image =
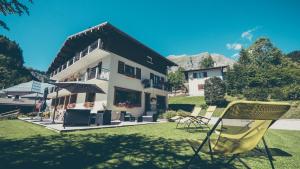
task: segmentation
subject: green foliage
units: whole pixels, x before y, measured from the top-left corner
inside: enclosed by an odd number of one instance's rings
[[[300,63],[300,51],[294,51],[292,52],[288,54],[287,53],[287,57],[291,59],[293,62],[297,62]]]
[[[190,115],[190,113],[182,110],[175,111],[171,110],[168,111],[167,111],[163,114],[163,118],[164,118],[170,121],[171,118],[177,116],[186,116]]]
[[[282,54],[280,50],[273,45],[269,39],[265,38],[260,38],[252,45],[249,48],[240,50],[240,57],[237,63],[230,69],[228,71],[225,78],[227,87],[227,93],[232,96],[243,95],[250,100],[258,100],[277,99],[281,100],[296,99],[299,97],[295,92],[297,92],[299,87],[300,81],[300,65],[294,62],[293,62]]]
[[[184,69],[180,67],[179,69],[174,72],[167,73],[169,74],[167,76],[169,84],[171,88],[177,90],[183,87],[185,85],[183,85],[185,80],[184,71]]]
[[[211,105],[225,106],[223,105],[226,104],[225,96],[226,90],[226,86],[224,81],[218,77],[213,77],[206,80],[205,81],[204,89],[204,93],[206,104]]]
[[[200,63],[200,68],[208,68],[213,67],[215,62],[214,61],[211,56],[210,54],[209,56],[203,59]]]
[[[29,71],[23,66],[24,60],[23,61],[22,51],[18,44],[15,42],[8,39],[7,37],[0,35],[0,84],[0,88],[7,87],[31,80],[33,78]]]
[[[4,16],[17,14],[18,15],[20,16],[24,14],[25,12],[28,16],[29,15],[29,11],[27,6],[17,0],[3,0],[5,1],[0,1],[0,14],[4,15]],[[7,30],[9,30],[9,29],[6,23],[2,20],[0,20],[0,27],[2,27]],[[32,0],[29,0],[30,3],[32,3]]]

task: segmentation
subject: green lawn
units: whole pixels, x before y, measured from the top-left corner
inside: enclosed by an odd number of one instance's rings
[[[173,97],[170,97],[169,100],[169,104],[194,104],[198,106],[205,104],[205,101],[203,96],[193,96],[189,97],[185,96],[177,96]]]
[[[184,163],[191,157],[192,151],[183,139],[190,138],[197,138],[205,136],[205,132],[189,132],[179,129],[175,129],[175,123],[168,123],[117,128],[92,130],[59,134],[35,125],[16,120],[8,120],[0,122],[0,168],[10,169],[19,168],[27,169],[53,168],[57,169],[62,168],[70,168],[75,169],[88,168],[92,169],[97,168],[120,168],[124,169],[128,168],[132,169],[151,168],[182,168]],[[271,130],[267,134],[266,138],[271,148],[275,159],[274,163],[276,168],[300,168],[300,147],[298,146],[300,137],[300,132]],[[196,161],[194,165],[198,168],[239,168],[243,168],[242,164],[237,161],[229,166],[224,165],[224,161],[221,157],[216,163],[212,164],[207,155],[202,155],[203,159]],[[268,160],[261,154],[256,154],[250,153],[244,158],[248,165],[254,168],[270,168]]]

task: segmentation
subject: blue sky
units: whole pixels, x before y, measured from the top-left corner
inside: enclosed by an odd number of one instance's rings
[[[269,37],[276,46],[286,52],[300,49],[300,9],[299,11],[300,1],[280,1],[276,0],[264,1],[242,1],[238,0],[234,1],[216,0],[207,1],[187,0],[182,1],[142,0],[102,0],[34,0],[34,3],[29,5],[30,12],[30,16],[16,16],[0,17],[7,23],[11,30],[7,31],[0,28],[0,34],[3,34],[18,42],[23,50],[25,65],[42,70],[46,70],[51,62],[54,58],[67,36],[103,22],[108,21],[114,25],[150,47],[165,56],[171,55],[194,54],[202,52],[218,53],[232,58],[239,50],[242,46],[246,47],[250,44],[257,38],[263,36]]]

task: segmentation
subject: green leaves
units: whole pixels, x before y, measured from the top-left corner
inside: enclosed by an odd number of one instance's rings
[[[207,68],[214,67],[214,63],[215,63],[210,54],[209,56],[203,59],[200,63],[200,68]]]
[[[252,100],[280,99],[282,100],[293,99],[299,98],[298,97],[297,93],[300,82],[300,64],[292,61],[292,60],[287,58],[280,50],[273,45],[269,39],[265,38],[261,38],[252,44],[249,48],[240,50],[240,57],[237,63],[233,67],[232,69],[229,69],[226,75],[226,81],[228,94],[235,96],[239,94],[243,94],[247,99]]]
[[[214,105],[223,106],[226,102],[224,97],[225,97],[226,90],[226,86],[224,81],[218,77],[213,77],[206,80],[205,81],[204,89],[204,93],[206,104],[210,105]]]

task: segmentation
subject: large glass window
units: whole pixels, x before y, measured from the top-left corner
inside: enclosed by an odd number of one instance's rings
[[[141,92],[133,90],[132,90],[121,88],[116,87],[115,90],[114,105],[122,107],[122,106],[127,107],[140,107],[141,105]]]

